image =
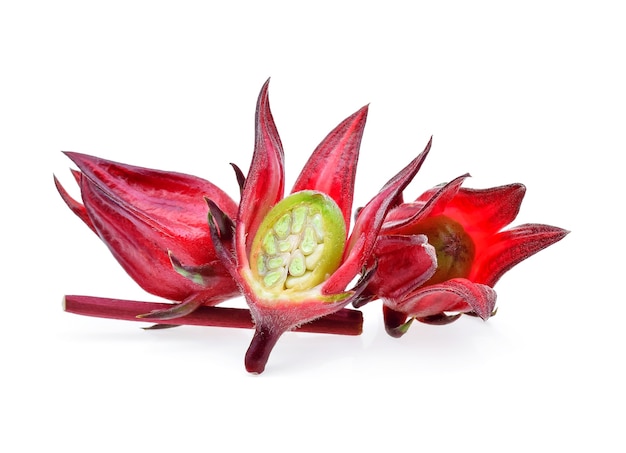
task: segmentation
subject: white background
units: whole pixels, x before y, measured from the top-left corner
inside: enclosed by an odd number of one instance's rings
[[[3,2],[0,8],[0,128],[2,220],[3,300],[0,351],[0,451],[315,451],[573,451],[624,451],[624,292],[622,155],[625,149],[624,24],[619,2],[598,1],[454,2],[307,2]],[[269,76],[272,109],[285,148],[289,186],[314,147],[337,123],[367,103],[371,104],[358,170],[355,206],[362,205],[434,135],[432,153],[408,191],[409,197],[468,171],[473,175],[465,186],[479,188],[522,181],[529,188],[516,224],[539,221],[572,230],[568,237],[514,268],[497,285],[499,314],[486,323],[466,317],[447,327],[416,325],[400,341],[385,335],[378,302],[365,307],[365,332],[360,338],[287,333],[278,344],[263,376],[246,375],[242,362],[252,331],[189,327],[145,333],[137,323],[80,317],[61,311],[62,294],[84,294],[154,301],[128,278],[94,234],[67,209],[53,187],[53,173],[77,196],[64,149],[139,165],[194,174],[212,180],[237,199],[238,191],[229,161],[247,170],[252,152],[256,95]]]

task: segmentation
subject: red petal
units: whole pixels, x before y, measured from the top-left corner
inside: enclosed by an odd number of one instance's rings
[[[211,240],[215,248],[216,255],[220,261],[240,288],[247,299],[253,294],[246,281],[238,270],[238,262],[242,262],[242,258],[237,258],[235,252],[232,247],[232,242],[222,241],[222,233],[219,228],[219,224],[218,219],[224,214],[216,204],[209,199],[206,199],[209,209],[208,223]]]
[[[87,178],[83,178],[81,190],[87,213],[92,220],[97,233],[126,271],[142,288],[151,293],[172,300],[181,301],[196,293],[203,293],[203,303],[209,305],[215,304],[238,294],[237,287],[224,267],[216,258],[207,227],[205,234],[174,235],[165,228],[153,222],[148,222],[144,213],[118,203],[106,192]],[[189,265],[210,265],[213,269],[209,288],[196,284],[176,272],[169,261],[168,250]]]
[[[483,283],[490,286],[494,286],[501,276],[515,265],[543,249],[555,243],[567,235],[569,231],[553,226],[537,224],[525,224],[499,233],[492,237],[486,249],[482,250],[480,255],[476,257],[469,279],[479,283]]]
[[[442,214],[449,202],[456,196],[460,189],[462,184],[469,174],[465,174],[442,186],[438,186],[426,192],[419,197],[415,203],[401,205],[397,208],[391,211],[387,217],[383,229],[384,234],[414,234],[413,230],[415,225],[426,217]]]
[[[292,193],[304,190],[315,190],[331,196],[343,213],[347,231],[349,231],[356,169],[361,141],[369,107],[365,106],[346,119],[327,135],[314,151],[301,173],[293,188]]]
[[[203,196],[210,196],[233,216],[236,211],[236,204],[221,190],[209,182],[197,177],[127,165],[77,153],[66,153],[83,172],[74,175],[80,183],[85,212],[94,229],[129,275],[146,291],[171,300],[180,301],[196,293],[203,292],[203,303],[213,304],[237,294],[236,286],[220,262],[216,258],[206,221],[207,209]],[[168,256],[168,250],[190,266],[205,265],[213,270],[209,281],[211,288],[196,284],[181,276],[173,269]]]
[[[68,152],[66,153],[91,182],[101,188],[112,201],[124,209],[134,212],[146,222],[175,236],[186,237],[208,236],[206,221],[207,209],[204,197],[210,198],[222,208],[229,216],[234,217],[237,211],[237,205],[226,193],[208,181],[197,177],[180,173],[163,171],[128,165],[78,153]]]
[[[435,249],[428,242],[428,238],[424,235],[399,236],[395,235],[379,237],[373,254],[376,258],[377,269],[367,290],[380,297],[395,299],[409,293],[426,282],[435,272],[437,268],[437,261]]]
[[[469,234],[479,240],[476,236],[491,236],[512,222],[518,214],[525,192],[525,186],[519,183],[486,189],[474,189],[462,188],[445,208],[445,214],[459,222]]]
[[[389,208],[418,172],[430,150],[432,142],[432,137],[423,151],[407,166],[389,181],[381,190],[366,206],[362,208],[356,221],[355,227],[348,240],[343,263],[324,284],[322,293],[331,294],[343,291],[353,278],[360,272],[367,262],[374,247],[380,230]]]
[[[92,231],[97,232],[88,216],[87,212],[84,206],[72,198],[69,194],[63,187],[55,176],[54,181],[56,187],[60,195],[67,205]],[[74,175],[80,185],[80,173],[76,172],[79,175]]]
[[[271,113],[268,95],[269,79],[263,86],[257,102],[256,115],[256,127],[255,148],[249,172],[245,180],[237,221],[237,249],[239,258],[247,260],[252,241],[260,224],[272,207],[283,198],[284,190],[284,155],[282,145]],[[249,243],[246,248],[245,239],[249,237]]]
[[[496,297],[495,291],[490,286],[474,283],[467,279],[457,278],[435,285],[431,285],[420,288],[411,294],[400,300],[384,300],[385,304],[394,310],[399,311],[413,317],[422,318],[440,314],[444,312],[474,312],[483,319],[488,319],[495,307]]]

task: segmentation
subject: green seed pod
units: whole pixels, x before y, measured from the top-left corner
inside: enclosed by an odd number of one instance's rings
[[[435,273],[426,284],[436,284],[454,278],[464,278],[468,276],[475,256],[475,247],[472,239],[460,224],[454,220],[446,216],[441,215],[435,217],[429,218],[421,222],[417,228],[419,233],[424,234],[428,237],[428,242],[435,248],[437,257],[437,269]]]
[[[250,259],[253,277],[265,291],[279,295],[286,291],[293,292],[310,290],[327,279],[340,265],[346,242],[346,228],[341,210],[332,198],[320,192],[312,191],[301,191],[287,197],[274,206],[260,225],[252,244]]]

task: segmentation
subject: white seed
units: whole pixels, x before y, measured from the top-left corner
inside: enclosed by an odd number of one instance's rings
[[[259,255],[257,259],[257,268],[258,272],[260,275],[264,275],[267,271],[267,266],[265,260],[265,255]]]
[[[291,232],[294,234],[299,234],[302,230],[303,226],[305,225],[308,212],[308,206],[299,206],[294,208],[292,212],[293,216],[292,226],[291,227]]]
[[[322,215],[319,213],[317,213],[311,218],[310,223],[312,227],[313,227],[316,234],[317,240],[317,242],[323,242],[324,238],[324,234],[323,221]]]
[[[287,272],[285,268],[278,268],[280,269],[273,270],[269,272],[263,277],[263,281],[266,287],[271,288],[277,286],[282,286],[284,283],[287,276]]]
[[[273,227],[277,237],[279,240],[284,239],[289,235],[291,228],[291,224],[292,218],[289,212],[281,216]]]
[[[288,276],[285,281],[285,287],[288,289],[305,289],[311,286],[310,282],[311,282],[312,273],[306,273],[302,276],[298,277]]]
[[[323,255],[324,251],[324,244],[319,244],[312,253],[305,258],[305,265],[308,270],[313,270],[317,266],[321,259]]]
[[[300,241],[300,236],[295,234],[290,234],[285,240],[279,241],[278,246],[278,250],[281,252],[287,252],[291,253],[293,251],[297,249]]]
[[[270,232],[270,233],[267,234],[263,240],[263,248],[266,253],[270,255],[273,255],[277,253],[277,240],[274,234]]]
[[[302,240],[299,247],[303,254],[306,255],[313,253],[318,243],[314,229],[310,226],[306,226],[304,230]]]
[[[290,259],[290,253],[282,253],[272,256],[268,257],[266,263],[268,269],[272,270],[284,267],[289,263]]]
[[[295,277],[299,277],[305,274],[307,268],[305,264],[305,258],[301,251],[298,249],[291,254],[291,260],[289,264],[289,274]]]

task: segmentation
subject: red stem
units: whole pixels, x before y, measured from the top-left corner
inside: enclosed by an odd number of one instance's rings
[[[245,356],[245,366],[247,371],[254,374],[261,374],[264,370],[270,355],[282,332],[278,332],[261,325],[256,328],[253,338]]]
[[[64,299],[64,310],[70,313],[96,317],[144,322],[148,321],[137,317],[155,310],[170,308],[172,304],[144,302],[76,295],[67,295]],[[202,306],[189,314],[175,319],[155,320],[157,324],[178,325],[190,325],[241,328],[255,328],[249,310],[235,308]],[[361,335],[363,323],[362,311],[347,309],[343,309],[337,312],[303,325],[294,330],[302,332],[321,333],[345,335]]]

